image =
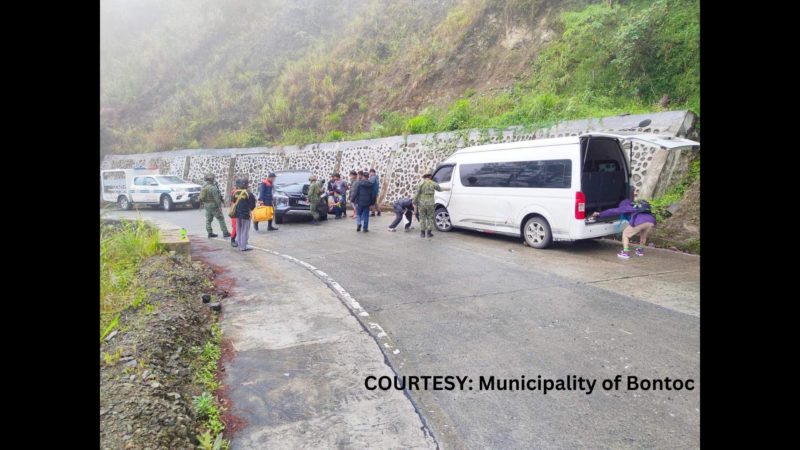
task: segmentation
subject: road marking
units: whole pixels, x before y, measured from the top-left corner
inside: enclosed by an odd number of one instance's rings
[[[350,311],[362,327],[375,341],[384,357],[384,362],[396,376],[399,376],[398,370],[391,364],[387,353],[388,349],[394,348],[393,343],[380,325],[370,321],[368,326],[358,317],[368,317],[369,315],[353,297],[337,282],[325,272],[306,262],[289,255],[249,244],[247,245],[253,249],[268,253],[279,257],[301,266],[319,278],[334,291],[339,299]],[[411,396],[407,389],[403,389],[404,394],[411,404],[422,424],[421,431],[432,439],[437,450],[441,449],[437,438],[433,433],[426,418],[421,412],[419,406]],[[215,238],[214,240],[222,242],[229,242],[228,238]],[[370,333],[368,329],[376,329],[380,331],[375,335]],[[392,353],[396,354],[400,353],[400,349],[394,349]],[[388,341],[380,344],[380,340]]]

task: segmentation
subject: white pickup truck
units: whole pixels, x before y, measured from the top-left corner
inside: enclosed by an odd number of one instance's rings
[[[199,194],[202,187],[198,184],[190,183],[176,176],[159,174],[158,170],[140,169],[101,170],[101,188],[103,201],[116,203],[121,209],[128,210],[132,208],[134,204],[153,205],[159,205],[166,211],[172,210],[178,205],[184,205],[199,209]]]

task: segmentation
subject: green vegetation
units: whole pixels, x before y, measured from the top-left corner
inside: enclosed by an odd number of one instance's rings
[[[229,443],[221,438],[224,425],[221,420],[222,407],[214,396],[220,386],[216,376],[221,352],[220,348],[222,335],[219,325],[215,323],[211,327],[212,334],[211,339],[201,348],[194,348],[196,365],[194,375],[196,382],[202,386],[204,390],[202,394],[193,398],[193,406],[197,417],[203,421],[205,432],[199,436],[201,443],[200,448],[228,448]],[[212,447],[212,441],[215,437],[215,440]]]
[[[699,156],[690,166],[689,170],[679,183],[675,185],[661,196],[651,200],[650,203],[656,215],[657,221],[661,222],[668,217],[667,208],[683,199],[686,189],[700,177],[700,160]]]
[[[220,148],[321,142],[517,125],[535,129],[564,120],[687,108],[700,115],[699,84],[699,0],[633,0],[625,3],[578,0],[456,0],[431,2],[366,0],[353,5],[342,0],[236,1],[199,0],[203,6],[185,9],[190,0],[164,4],[151,0],[139,0],[156,10],[146,23],[134,26],[136,17],[107,6],[101,31],[101,147],[104,152],[143,152],[176,148]],[[532,38],[512,47],[503,45],[512,29]],[[545,33],[550,37],[542,45],[533,37]],[[125,38],[104,30],[128,30]],[[186,9],[205,13],[173,14]]]
[[[139,307],[146,295],[145,288],[135,283],[135,276],[143,260],[159,251],[159,233],[157,229],[146,224],[141,219],[134,222],[124,220],[118,227],[101,224],[100,249],[100,309],[101,313],[100,328],[100,340],[104,339],[118,324],[120,313],[129,307]]]
[[[609,116],[624,113],[634,114],[662,110],[689,109],[700,114],[699,77],[699,2],[695,0],[659,0],[654,2],[642,1],[608,7],[605,3],[588,6],[578,12],[566,12],[561,17],[563,32],[561,37],[543,50],[533,64],[534,73],[529,79],[497,93],[476,96],[474,89],[468,89],[461,98],[444,107],[428,107],[418,115],[407,115],[397,112],[382,112],[380,122],[374,124],[366,136],[371,138],[403,134],[417,134],[468,129],[500,128],[517,125],[533,128],[547,127],[564,120]],[[323,136],[308,130],[300,143],[293,134],[283,134],[281,141],[298,144],[323,140]],[[659,103],[665,94],[669,100],[666,108]],[[343,139],[354,139],[356,134],[346,134]],[[361,132],[357,138],[365,138],[365,133]]]

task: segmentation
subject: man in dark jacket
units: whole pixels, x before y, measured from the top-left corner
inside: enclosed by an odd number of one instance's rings
[[[592,218],[599,218],[617,216],[624,216],[629,217],[627,226],[622,233],[623,249],[616,255],[622,259],[629,259],[630,255],[629,248],[629,240],[635,235],[640,234],[640,241],[635,251],[636,256],[644,256],[643,248],[646,244],[649,232],[656,226],[656,218],[649,209],[648,204],[639,200],[635,201],[628,199],[622,200],[617,208],[613,208],[602,211],[593,213]],[[638,193],[638,189],[634,191],[633,199],[636,200]]]
[[[369,215],[369,209],[374,201],[374,196],[373,183],[368,179],[369,175],[366,171],[360,172],[360,177],[357,186],[354,190],[352,200],[356,206],[357,222],[357,232],[362,231],[362,221],[363,223],[363,231],[368,233]]]
[[[236,181],[237,190],[232,194],[231,203],[235,205],[235,214],[237,221],[237,233],[236,238],[237,246],[240,251],[248,251],[253,248],[247,246],[248,241],[251,215],[251,211],[255,209],[256,203],[255,195],[249,189],[249,180],[245,179],[241,179]]]
[[[374,202],[370,209],[371,211],[370,216],[380,216],[381,212],[378,204],[377,205],[377,200],[379,197],[379,193],[380,181],[375,169],[370,169],[369,174],[369,181],[373,183],[373,188]]]
[[[356,218],[356,206],[352,199],[357,188],[357,184],[359,179],[358,173],[353,169],[350,173],[350,177],[348,189],[348,194],[346,200],[350,202],[353,209],[353,213],[352,218]]]
[[[258,205],[264,205],[272,207],[274,212],[273,184],[276,178],[276,173],[270,173],[267,178],[262,181],[259,185],[258,192],[259,192],[258,199]],[[268,231],[275,231],[279,229],[273,226],[273,220],[268,220]],[[258,222],[253,222],[255,230],[258,230]]]
[[[404,228],[406,232],[414,228],[411,227],[412,221],[412,215],[414,211],[413,202],[411,198],[401,198],[393,203],[393,208],[396,215],[395,220],[388,226],[388,231],[395,232],[397,226],[402,219],[403,215],[405,215],[407,222]]]

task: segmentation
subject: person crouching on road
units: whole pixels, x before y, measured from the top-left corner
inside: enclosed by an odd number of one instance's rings
[[[403,215],[405,215],[407,222],[404,228],[406,232],[414,228],[411,226],[412,222],[412,215],[414,211],[413,202],[411,198],[401,198],[393,203],[393,208],[396,215],[395,220],[388,226],[388,231],[395,232],[397,226],[402,219]]]
[[[215,176],[209,173],[204,176],[204,180],[206,183],[200,192],[199,199],[203,204],[206,215],[206,227],[208,234],[208,238],[214,238],[219,236],[213,233],[212,224],[215,217],[218,221],[224,237],[229,237],[230,233],[228,232],[224,218],[222,214],[222,209],[224,205],[223,199],[219,189],[215,181]]]
[[[631,238],[639,233],[641,239],[634,253],[638,256],[644,256],[644,252],[643,248],[647,242],[647,238],[650,232],[656,225],[657,219],[652,213],[648,202],[641,200],[637,200],[639,190],[635,189],[632,197],[634,201],[627,199],[622,200],[617,208],[608,209],[603,211],[593,213],[592,218],[598,218],[614,216],[629,216],[628,225],[622,232],[623,249],[616,255],[620,258],[626,260],[630,258],[629,243]]]
[[[273,194],[273,187],[276,177],[276,173],[270,173],[267,178],[260,183],[258,187],[258,205],[260,206],[264,205],[273,207],[273,216],[275,204]],[[268,231],[276,231],[279,229],[273,226],[273,221],[271,218],[268,222]],[[254,229],[258,231],[258,222],[253,221]]]
[[[369,221],[369,210],[374,201],[374,196],[373,183],[369,181],[367,171],[360,172],[360,177],[353,195],[353,200],[356,205],[357,213],[357,232],[362,231],[362,222],[363,224],[363,231],[368,233]]]
[[[237,230],[236,243],[240,251],[248,251],[252,249],[248,247],[249,231],[250,227],[251,211],[255,208],[256,204],[255,195],[249,189],[249,180],[245,179],[241,179],[236,181],[237,190],[234,191],[231,201],[235,208],[235,216],[237,220]]]

